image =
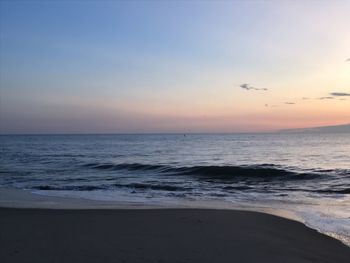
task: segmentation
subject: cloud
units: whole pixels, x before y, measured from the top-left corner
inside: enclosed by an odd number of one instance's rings
[[[269,89],[265,88],[256,88],[246,83],[244,83],[239,86],[240,87],[243,89],[248,90],[259,90],[266,91]]]
[[[349,57],[346,61],[346,62],[350,62],[350,58]]]
[[[330,95],[335,96],[350,96],[350,93],[340,92],[333,92],[331,93],[330,94]]]
[[[295,105],[297,103],[291,102],[285,102],[285,104],[290,105]]]
[[[307,97],[303,97],[302,100],[308,100],[311,99]]]
[[[320,97],[316,99],[320,100],[324,100],[335,99],[332,97]]]
[[[243,89],[250,90],[254,88],[248,85],[250,84],[243,83],[245,84],[241,84],[240,87]]]

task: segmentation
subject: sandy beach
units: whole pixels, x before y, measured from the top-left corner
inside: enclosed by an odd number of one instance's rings
[[[94,209],[89,210],[63,209],[32,209],[0,208],[0,257],[3,262],[144,262],[326,262],[347,262],[350,257],[350,249],[338,241],[308,228],[301,223],[278,217],[257,212],[224,210],[192,209]]]

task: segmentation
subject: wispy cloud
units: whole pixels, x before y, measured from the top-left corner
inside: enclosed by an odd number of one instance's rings
[[[350,58],[349,57],[346,61],[346,62],[350,62]]]
[[[244,83],[245,84],[241,84],[240,87],[243,89],[250,90],[254,88],[248,84]]]
[[[333,99],[335,98],[331,97],[327,96],[329,97],[322,97],[316,98],[319,100],[328,100]]]
[[[335,96],[350,96],[350,93],[340,92],[333,92],[331,93],[330,94],[330,95]]]
[[[285,102],[285,104],[290,105],[295,105],[297,103],[291,102]]]
[[[256,88],[246,83],[244,83],[240,85],[241,88],[247,90],[259,90],[266,91],[269,89],[265,88]]]

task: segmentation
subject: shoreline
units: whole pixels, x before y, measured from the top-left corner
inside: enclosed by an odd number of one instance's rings
[[[0,208],[0,224],[1,228],[0,243],[0,257],[5,262],[130,262],[134,263],[155,262],[194,262],[258,262],[348,262],[350,255],[350,249],[337,240],[322,234],[298,222],[275,216],[257,212],[247,211],[204,209],[69,209]]]
[[[240,204],[228,202],[202,201],[204,202],[194,201],[186,201],[166,203],[162,202],[156,202],[146,204],[141,202],[111,201],[102,201],[80,198],[56,196],[34,193],[30,190],[17,189],[11,188],[0,188],[0,209],[18,209],[41,210],[75,210],[79,211],[90,210],[177,210],[181,209],[186,210],[202,210],[227,211],[250,212],[258,213],[275,216],[288,220],[297,222],[302,224],[306,227],[316,231],[321,234],[336,240],[349,248],[348,240],[344,240],[335,236],[330,233],[323,232],[309,225],[293,211],[289,210],[270,207],[264,207],[256,205]]]
[[[192,209],[237,210],[252,211],[270,214],[300,222],[300,219],[294,214],[288,210],[277,209],[268,207],[261,207],[245,204],[244,205],[225,201],[205,201],[181,200],[181,202],[157,202],[147,203],[132,201],[106,201],[83,198],[66,197],[36,193],[35,191],[29,190],[10,188],[0,188],[0,208],[19,208],[42,209],[75,209],[79,210],[100,209],[185,209],[187,208]]]
[[[222,210],[249,211],[263,213],[272,215],[303,223],[304,224],[300,217],[291,211],[269,207],[262,207],[245,204],[244,205],[225,201],[199,201],[181,200],[181,202],[158,202],[148,203],[125,201],[104,201],[82,198],[66,197],[36,193],[31,190],[8,188],[0,188],[0,208],[36,209],[67,209],[80,210],[119,209],[203,209]]]
[[[202,201],[184,200],[173,202],[159,202],[145,203],[133,201],[95,200],[82,197],[78,198],[69,196],[59,196],[36,193],[35,191],[15,188],[6,188],[0,187],[0,208],[36,209],[47,209],[54,210],[58,209],[73,210],[95,210],[108,209],[106,210],[123,209],[129,210],[138,209],[200,209],[221,210],[244,211],[251,211],[280,217],[301,223],[307,227],[317,231],[322,234],[333,238],[350,247],[349,236],[340,236],[331,232],[326,232],[311,225],[307,222],[294,211],[286,208],[282,209],[278,207],[264,206],[257,204],[239,203],[235,203],[224,201]]]

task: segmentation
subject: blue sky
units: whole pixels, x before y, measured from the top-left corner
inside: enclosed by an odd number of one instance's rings
[[[350,64],[344,61],[350,57],[350,2],[346,1],[225,1],[124,1],[2,1],[1,6],[1,85],[0,110],[1,133],[100,132],[220,132],[261,131],[285,128],[349,122],[350,101],[344,100],[301,102],[300,97],[322,98],[332,92],[350,92]],[[260,88],[267,88],[268,92],[247,92],[238,88],[241,83],[248,83]],[[296,103],[293,108],[283,103],[291,101]]]

